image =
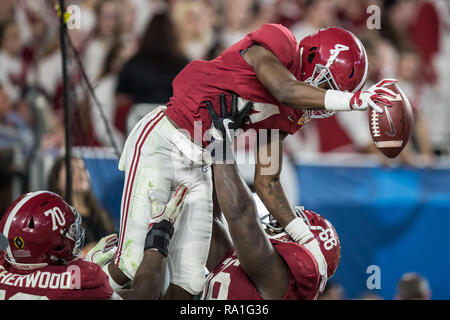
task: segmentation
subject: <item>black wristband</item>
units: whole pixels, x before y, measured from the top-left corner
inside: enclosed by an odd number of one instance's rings
[[[168,253],[168,247],[169,243],[174,231],[173,225],[167,220],[163,220],[158,223],[154,224],[151,228],[146,237],[144,247],[144,251],[149,249],[154,248],[158,249],[163,255],[167,257]]]

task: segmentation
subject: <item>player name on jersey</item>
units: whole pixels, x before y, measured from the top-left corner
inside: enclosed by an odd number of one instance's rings
[[[52,289],[79,289],[80,278],[79,273],[79,268],[76,266],[69,267],[66,272],[58,273],[54,273],[46,271],[38,271],[24,275],[13,273],[6,271],[3,266],[0,266],[0,284],[11,286],[18,288],[29,288]]]

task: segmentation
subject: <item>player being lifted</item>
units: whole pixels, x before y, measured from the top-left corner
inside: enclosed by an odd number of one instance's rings
[[[215,210],[214,217],[212,238],[207,266],[210,271],[202,295],[202,299],[252,300],[267,299],[293,299],[297,300],[316,299],[323,290],[328,279],[336,272],[340,259],[340,243],[338,235],[331,223],[316,213],[299,207],[293,208],[299,219],[306,227],[300,240],[297,236],[298,230],[289,226],[283,229],[272,219],[264,223],[268,228],[263,230],[251,192],[242,178],[236,165],[230,161],[230,163],[217,162],[213,163],[216,196],[227,222],[227,227],[222,221],[220,211]],[[224,138],[225,142],[212,141],[216,148],[224,147],[226,154],[232,154],[233,132],[227,129],[226,122],[231,122],[223,108],[219,118],[214,110],[210,110],[214,125]],[[292,238],[298,238],[297,243]]]
[[[209,142],[206,132],[211,128],[211,122],[205,102],[210,100],[215,108],[219,108],[218,99],[222,93],[229,103],[233,92],[238,95],[238,107],[241,111],[248,102],[254,109],[242,129],[274,129],[280,132],[277,137],[258,144],[254,184],[255,190],[269,211],[282,227],[298,229],[297,235],[301,238],[305,223],[296,216],[287,199],[279,180],[281,169],[282,147],[274,154],[265,154],[276,144],[281,146],[286,135],[294,133],[311,118],[329,116],[335,111],[365,110],[372,108],[382,112],[376,102],[391,105],[384,95],[393,96],[392,92],[384,87],[396,80],[384,80],[368,89],[362,90],[366,80],[368,62],[363,45],[351,32],[338,28],[323,29],[297,42],[293,34],[282,25],[266,24],[228,49],[219,57],[211,61],[191,61],[173,81],[173,96],[165,107],[158,108],[144,117],[134,128],[127,139],[118,167],[125,172],[125,183],[122,197],[120,235],[114,262],[107,267],[113,288],[121,288],[133,277],[142,259],[145,236],[155,214],[148,214],[150,205],[147,195],[149,188],[154,188],[157,198],[162,202],[167,202],[177,185],[185,184],[190,190],[169,248],[168,263],[171,283],[166,298],[188,298],[199,293],[204,286],[204,272],[211,236],[213,203],[212,199],[213,185],[206,147]],[[264,172],[267,167],[278,168],[269,174]]]

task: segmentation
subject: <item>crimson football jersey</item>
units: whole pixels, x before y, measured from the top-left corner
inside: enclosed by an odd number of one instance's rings
[[[107,276],[98,265],[82,260],[76,260],[66,265],[52,265],[28,271],[20,270],[13,268],[5,259],[3,254],[0,254],[0,300],[39,300],[98,300],[111,299],[113,292]]]
[[[271,239],[271,242],[276,250],[285,261],[289,269],[289,286],[283,300],[312,300],[317,298],[320,280],[320,276],[317,263],[314,258],[308,250],[294,242],[287,242]],[[232,249],[208,276],[202,294],[201,299],[208,300],[216,299],[221,300],[263,300],[254,285],[241,266],[234,249]],[[270,273],[266,275],[270,278]]]
[[[250,114],[250,123],[244,126],[244,130],[251,128],[258,129],[279,129],[282,133],[293,134],[301,127],[302,111],[280,104],[258,80],[254,70],[243,58],[242,51],[254,44],[260,45],[274,53],[280,61],[298,80],[301,76],[301,68],[300,51],[295,37],[289,29],[277,24],[265,24],[259,29],[249,34],[243,39],[224,51],[222,55],[211,61],[195,60],[189,63],[177,76],[173,82],[173,95],[167,105],[166,114],[181,128],[187,130],[195,141],[205,144],[203,133],[211,127],[211,120],[204,102],[209,100],[219,115],[220,110],[219,97],[222,92],[226,95],[228,107],[230,103],[231,92],[234,92],[243,99],[254,102],[253,110]]]

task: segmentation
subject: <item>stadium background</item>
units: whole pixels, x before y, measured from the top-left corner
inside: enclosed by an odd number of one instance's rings
[[[118,231],[120,203],[124,174],[117,169],[117,157],[114,146],[120,151],[129,128],[144,114],[160,104],[165,104],[171,94],[171,80],[188,61],[195,59],[212,59],[224,49],[264,23],[280,23],[291,29],[298,39],[322,27],[337,26],[349,29],[362,39],[369,57],[369,83],[387,77],[397,78],[410,99],[415,113],[415,129],[409,147],[396,160],[388,161],[373,147],[364,113],[341,114],[329,119],[315,120],[287,141],[283,181],[292,204],[299,204],[323,214],[334,224],[341,238],[342,261],[332,283],[342,285],[342,299],[368,298],[395,299],[397,281],[407,272],[417,272],[429,281],[433,299],[450,299],[450,263],[448,229],[450,222],[450,121],[450,61],[450,3],[445,0],[334,0],[178,0],[168,1],[146,0],[83,0],[64,3],[77,6],[80,24],[69,30],[66,42],[68,49],[70,136],[73,155],[82,159],[89,175],[81,180],[74,173],[74,184],[83,180],[85,189],[73,186],[73,205],[91,221],[92,240],[97,241],[108,228],[106,220],[97,219],[103,228],[94,228],[95,216],[105,212]],[[56,159],[64,154],[65,147],[58,17],[55,8],[56,1],[2,0],[0,6],[0,208],[2,213],[21,193],[39,189],[50,189],[50,177]],[[369,290],[371,266],[378,266],[380,271],[380,287]],[[252,165],[240,167],[250,185]],[[97,205],[89,205],[84,194],[91,194]],[[82,61],[89,82],[83,76],[77,57]],[[57,170],[57,185],[64,180],[61,172]],[[104,117],[110,127],[110,132],[105,128]],[[377,26],[377,9],[381,20]]]

